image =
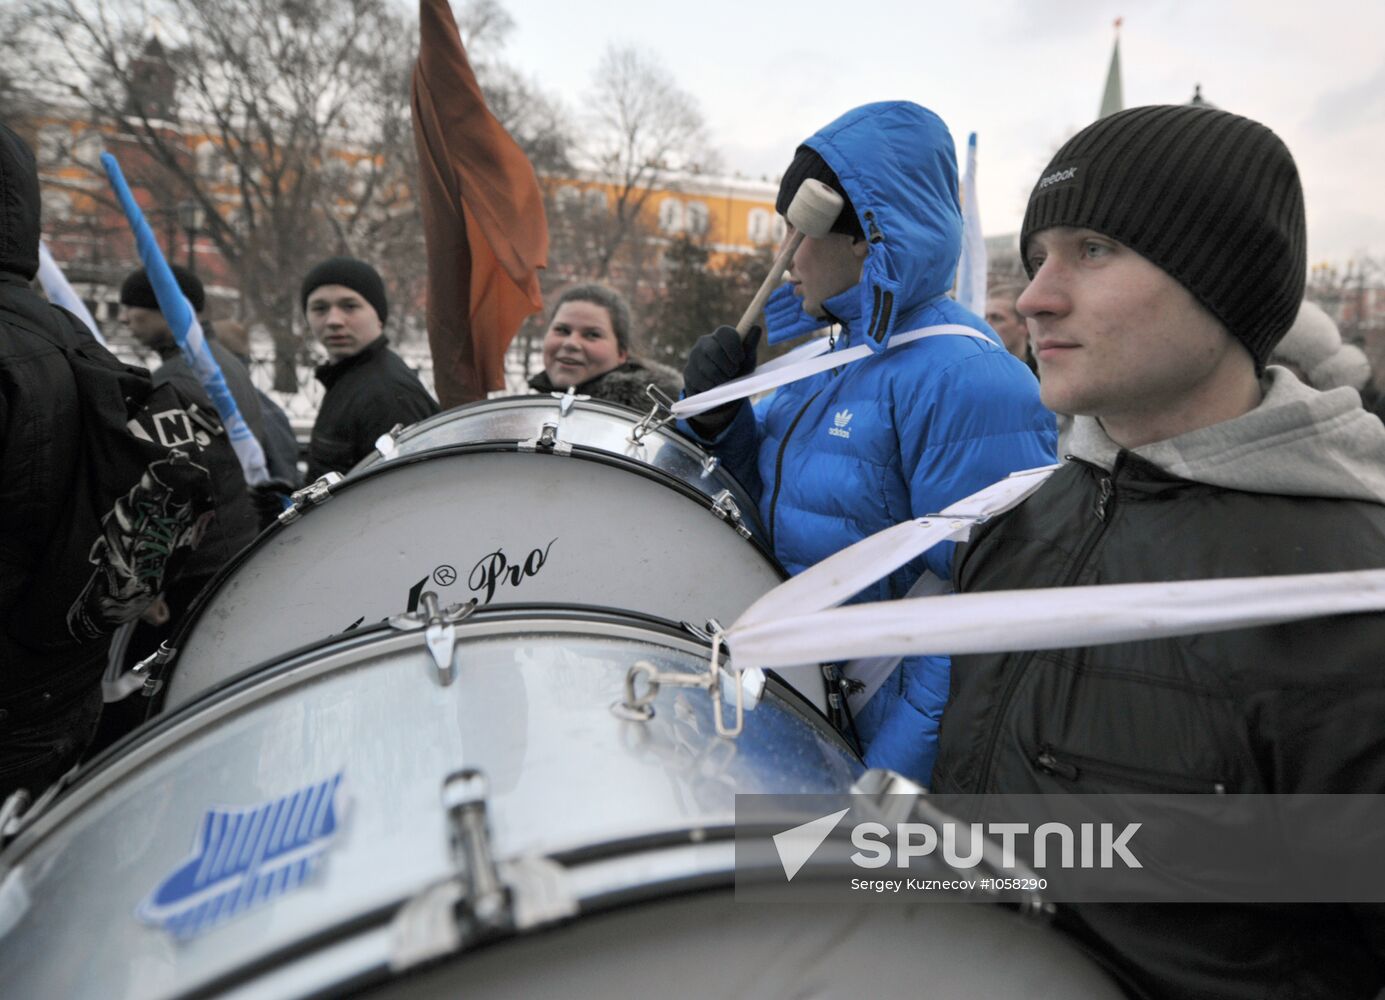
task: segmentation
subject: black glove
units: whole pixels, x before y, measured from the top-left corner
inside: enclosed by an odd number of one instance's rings
[[[685,395],[690,396],[704,392],[751,372],[756,366],[756,352],[762,331],[759,326],[753,326],[743,342],[737,330],[730,326],[720,326],[712,334],[701,336],[691,350],[684,371]],[[730,425],[745,400],[738,400],[688,419],[688,423],[702,438],[713,439]]]
[[[275,522],[287,505],[289,496],[293,491],[293,487],[288,483],[278,480],[270,480],[253,486],[249,490],[253,506],[258,517],[260,531],[264,529]]]

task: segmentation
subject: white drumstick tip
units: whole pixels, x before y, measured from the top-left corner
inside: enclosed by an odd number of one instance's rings
[[[827,235],[844,207],[843,198],[835,191],[822,182],[809,177],[801,183],[785,214],[788,221],[797,230],[808,236],[819,238]]]

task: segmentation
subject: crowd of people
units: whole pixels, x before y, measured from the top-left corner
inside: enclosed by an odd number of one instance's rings
[[[1038,491],[959,546],[939,546],[855,597],[864,602],[918,595],[1385,568],[1385,427],[1360,404],[1369,367],[1318,308],[1304,302],[1307,239],[1302,187],[1290,150],[1264,125],[1209,106],[1138,107],[1100,119],[1065,143],[1035,182],[1019,239],[1027,282],[994,285],[982,319],[951,298],[962,233],[955,148],[946,124],[922,106],[896,100],[849,110],[792,151],[777,200],[782,214],[806,179],[824,182],[844,203],[830,234],[803,238],[764,330],[771,342],[826,327],[831,353],[869,345],[867,357],[796,381],[760,400],[731,402],[681,423],[680,429],[726,465],[758,503],[768,546],[791,575],[890,525],[932,514],[1017,470],[1062,463]],[[1186,790],[1194,778],[1209,792],[1378,793],[1385,785],[1385,682],[1376,662],[1385,646],[1385,617],[1369,614],[1097,647],[902,659],[850,724],[866,765],[893,769],[938,792],[1055,794]],[[33,157],[7,128],[0,131],[0,494],[2,498],[0,611],[0,791],[41,787],[79,759],[96,725],[100,649],[86,646],[40,658],[12,637],[11,598],[24,589],[71,474],[60,461],[77,405],[62,357],[5,317],[23,310],[82,338],[81,325],[31,291],[40,226]],[[1385,940],[1379,908],[1338,905],[1065,906],[1058,921],[1135,996],[1374,997],[1385,984]],[[389,307],[381,277],[368,262],[337,256],[311,267],[300,292],[309,331],[329,356],[316,375],[328,387],[307,451],[307,479],[352,469],[392,427],[425,419],[439,408],[385,338]],[[565,291],[552,306],[533,391],[581,394],[645,410],[649,385],[672,397],[702,393],[754,370],[762,331],[719,327],[694,344],[681,374],[639,357],[629,305],[612,289],[587,283]],[[218,515],[196,557],[143,614],[155,643],[213,571],[265,521],[228,450],[214,471]],[[152,378],[175,383],[207,413],[212,407],[181,357],[142,271],[120,291],[130,332],[163,359]],[[279,482],[297,486],[241,361],[213,336],[212,349]],[[195,276],[174,272],[194,310],[203,306]],[[931,327],[944,333],[895,343],[899,335]]]

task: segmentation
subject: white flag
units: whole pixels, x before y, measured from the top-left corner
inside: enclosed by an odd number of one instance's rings
[[[980,217],[976,175],[977,136],[974,132],[969,135],[966,166],[962,184],[963,234],[962,252],[957,277],[957,299],[960,304],[978,316],[984,316],[986,301],[988,263]]]

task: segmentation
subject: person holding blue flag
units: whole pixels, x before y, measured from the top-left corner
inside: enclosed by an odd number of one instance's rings
[[[937,115],[914,103],[895,101],[865,105],[846,113],[800,145],[782,179],[777,208],[784,215],[802,182],[813,177],[839,193],[845,204],[830,234],[805,238],[789,264],[790,281],[772,297],[767,312],[770,342],[832,325],[832,352],[868,343],[874,351],[867,359],[792,382],[754,408],[742,400],[692,418],[682,425],[724,461],[757,499],[774,553],[792,574],[887,526],[935,512],[1012,472],[1054,462],[1054,418],[1040,405],[1037,381],[981,319],[949,299],[961,252],[962,228],[957,165],[951,134]],[[892,768],[926,784],[935,758],[939,717],[948,692],[948,662],[937,659],[908,659],[893,667],[855,720],[867,764]],[[758,329],[744,342],[729,325],[699,339],[685,369],[686,395],[704,392],[753,369]],[[930,571],[939,587],[949,578],[951,546],[940,547],[861,594],[857,601],[903,597]],[[939,325],[951,330],[891,347],[892,336]]]

